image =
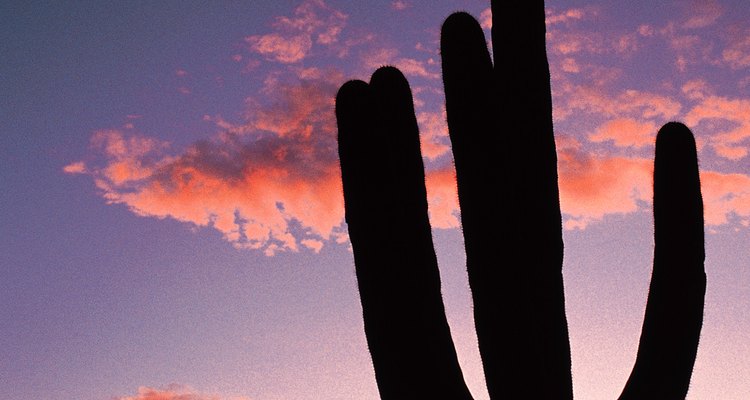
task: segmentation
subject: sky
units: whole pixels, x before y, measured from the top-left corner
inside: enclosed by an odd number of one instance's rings
[[[336,89],[348,79],[366,79],[380,65],[396,65],[411,82],[420,130],[432,224],[448,318],[467,382],[476,399],[487,399],[474,332],[445,112],[438,47],[440,23],[453,11],[466,10],[478,18],[488,35],[491,23],[488,1],[474,0],[293,1],[3,2],[0,6],[0,183],[0,397],[17,399],[166,400],[377,399],[377,390],[364,335],[352,255],[344,221],[333,109]],[[655,133],[664,122],[683,120],[697,136],[705,210],[707,291],[704,323],[689,399],[750,399],[750,172],[750,10],[744,0],[631,1],[551,0],[545,5],[565,244],[564,276],[575,395],[578,399],[611,399],[620,393],[634,361],[646,298],[652,255],[651,180]]]

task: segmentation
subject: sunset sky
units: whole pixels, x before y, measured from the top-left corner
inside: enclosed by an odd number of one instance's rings
[[[0,183],[0,397],[9,399],[182,400],[378,399],[365,338],[350,246],[345,226],[333,108],[336,89],[348,79],[366,79],[379,65],[397,65],[411,82],[421,135],[433,231],[449,321],[467,382],[476,399],[487,399],[474,332],[445,112],[438,47],[440,24],[452,11],[467,10],[490,32],[489,0],[312,0],[258,1],[3,2],[0,6]],[[634,362],[646,298],[652,258],[651,177],[655,132],[665,121],[683,120],[697,136],[705,206],[707,292],[704,324],[689,399],[750,399],[750,63],[750,8],[745,0],[623,1],[547,0],[547,45],[551,72],[565,244],[564,276],[576,399],[613,399],[620,393]]]

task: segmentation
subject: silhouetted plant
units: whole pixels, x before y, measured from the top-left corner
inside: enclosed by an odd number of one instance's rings
[[[474,317],[488,390],[492,399],[569,399],[573,398],[569,347],[562,278],[563,249],[548,63],[546,58],[544,1],[492,1],[493,19],[494,67],[479,23],[465,12],[451,15],[442,27],[441,45],[448,123],[455,164],[468,271],[474,306]],[[352,243],[367,339],[382,399],[471,399],[459,366],[444,311],[438,268],[431,237],[417,123],[408,82],[396,68],[378,68],[369,82],[348,81],[337,94],[336,109],[347,222]],[[703,215],[695,145],[691,132],[681,123],[668,123],[658,133],[654,180],[655,250],[653,273],[637,361],[620,399],[682,399],[686,395],[695,358],[702,321],[705,280],[703,269]]]

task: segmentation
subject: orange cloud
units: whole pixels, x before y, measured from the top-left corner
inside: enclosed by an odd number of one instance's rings
[[[165,144],[154,139],[131,135],[115,130],[97,131],[92,138],[92,148],[100,153],[104,160],[99,166],[86,168],[108,203],[125,205],[137,215],[161,218],[169,218],[219,230],[235,247],[258,249],[271,256],[280,251],[300,251],[300,245],[319,252],[324,241],[338,238],[343,217],[343,201],[336,149],[333,99],[342,77],[338,73],[313,70],[299,70],[298,75],[306,77],[294,85],[270,80],[263,92],[276,96],[263,103],[251,100],[243,124],[233,124],[217,117],[206,117],[207,121],[214,122],[221,131],[211,139],[197,142],[177,156],[164,155]],[[68,173],[80,168],[74,162],[67,169]]]
[[[200,394],[189,388],[179,385],[170,385],[164,390],[147,387],[140,387],[136,395],[134,396],[126,396],[116,397],[115,400],[251,400],[247,397],[239,397],[235,396],[229,397],[224,397],[216,395],[210,395]]]
[[[442,229],[455,228],[460,226],[459,219],[459,207],[456,182],[455,177],[455,173],[453,168],[426,171],[426,185],[429,208],[429,215],[432,228]]]
[[[640,122],[636,120],[628,118],[620,118],[608,121],[601,125],[595,133],[589,136],[589,139],[594,142],[613,141],[616,146],[623,147],[641,147],[653,145],[655,141],[655,137],[658,127],[653,122]]]
[[[606,215],[631,213],[640,210],[642,202],[650,202],[652,195],[652,161],[644,158],[608,157],[585,153],[574,139],[563,137],[558,139],[558,162],[561,209],[564,215],[564,228],[569,229],[582,229],[592,222],[600,220]]]
[[[609,157],[585,153],[577,141],[569,137],[562,136],[557,138],[558,148],[558,160],[561,207],[564,217],[564,228],[569,229],[582,229],[610,214],[625,214],[635,212],[650,206],[652,199],[652,183],[653,163],[651,159],[632,157]],[[707,226],[717,226],[733,223],[738,223],[746,227],[750,226],[750,175],[737,173],[722,173],[714,171],[703,171],[700,176],[705,209],[705,222]]]
[[[748,155],[748,148],[745,146],[735,146],[719,143],[714,143],[713,147],[716,154],[727,159],[732,160],[740,160]]]

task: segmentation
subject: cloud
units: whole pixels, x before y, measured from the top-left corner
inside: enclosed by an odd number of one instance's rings
[[[269,80],[263,93],[274,94],[264,103],[249,98],[244,122],[234,125],[219,117],[207,117],[220,131],[210,139],[196,142],[179,155],[164,154],[169,145],[154,139],[113,130],[98,131],[91,137],[92,147],[103,160],[96,166],[89,166],[87,170],[109,204],[125,204],[132,212],[142,216],[173,219],[215,229],[237,248],[259,249],[269,255],[282,251],[299,251],[301,245],[318,252],[324,241],[338,237],[343,215],[343,202],[336,149],[333,101],[338,86],[343,79],[339,73],[308,69],[298,71],[300,78],[294,83]]]
[[[252,51],[263,56],[268,60],[288,64],[298,63],[307,57],[313,48],[314,44],[329,46],[338,42],[338,38],[346,23],[347,15],[330,7],[322,0],[305,0],[296,8],[292,17],[278,17],[272,25],[274,32],[262,35],[254,35],[246,37],[245,41]]]
[[[653,145],[658,127],[653,122],[641,122],[634,119],[626,118],[617,118],[619,119],[610,120],[601,125],[595,133],[589,136],[589,139],[594,142],[613,141],[616,146],[623,147],[641,147]]]
[[[610,215],[623,215],[650,210],[653,193],[653,159],[643,157],[629,157],[588,153],[577,140],[569,136],[557,136],[558,162],[561,207],[564,229],[584,229]],[[707,226],[715,227],[732,223],[750,227],[750,175],[735,173],[722,173],[714,171],[702,171],[701,176],[702,189],[705,208],[705,221]],[[454,174],[452,167],[435,170],[427,170],[426,181],[432,227],[438,229],[458,228],[460,214]]]
[[[550,42],[548,46],[553,53],[564,55],[570,55],[583,52],[596,54],[606,51],[601,36],[593,33],[578,31],[556,31],[550,33]]]
[[[586,9],[571,9],[561,12],[557,12],[552,9],[548,9],[546,18],[547,32],[547,44],[550,55],[557,55],[570,56],[575,54],[598,55],[606,54],[629,55],[635,52],[641,48],[639,38],[653,33],[653,29],[645,25],[628,32],[611,32],[605,36],[600,30],[593,30],[589,28],[571,28],[576,21],[587,19],[598,12],[594,7]]]
[[[689,28],[683,23],[676,23],[672,21],[662,28],[658,30],[657,34],[672,49],[672,53],[675,58],[675,68],[681,72],[686,72],[689,66],[712,62],[712,53],[714,45],[710,39]]]
[[[433,160],[448,153],[450,149],[448,142],[448,129],[446,119],[445,111],[437,113],[429,112],[418,112],[417,119],[420,128],[421,148],[422,156],[427,158]]]
[[[492,12],[491,8],[487,7],[489,8],[484,9],[480,14],[479,20],[480,24],[483,29],[490,30],[492,27]]]
[[[156,389],[148,387],[139,387],[137,394],[134,396],[127,396],[115,397],[115,400],[251,400],[247,397],[239,397],[235,396],[229,397],[201,394],[196,392],[188,387],[173,384],[164,389]]]
[[[460,226],[459,219],[459,207],[454,168],[446,168],[436,170],[428,170],[425,177],[429,209],[430,224],[433,228],[442,229],[456,228]]]
[[[717,0],[692,0],[694,1],[685,2],[689,7],[687,11],[689,16],[683,25],[684,28],[691,29],[704,28],[714,24],[723,14],[724,10]]]
[[[722,61],[727,64],[731,68],[737,70],[750,67],[750,30],[745,30],[745,31],[733,38],[732,39],[729,44],[722,52]]]
[[[245,40],[255,52],[282,63],[294,63],[303,60],[312,47],[312,41],[309,36],[305,35],[284,36],[273,33],[267,35],[247,37]]]
[[[556,98],[556,110],[554,110],[556,119],[565,119],[576,110],[600,115],[609,118],[618,118],[627,117],[636,118],[640,120],[657,118],[663,120],[669,120],[678,115],[682,107],[679,102],[669,97],[649,92],[630,89],[622,91],[612,96],[608,90],[598,86],[589,86],[564,84],[560,93]]]
[[[745,227],[750,226],[750,176],[745,174],[731,173],[727,174],[711,171],[703,171],[701,175],[702,192],[705,205],[705,221],[707,225],[715,226],[727,224],[733,219]]]
[[[91,139],[91,146],[104,155],[108,161],[106,166],[98,171],[100,177],[117,186],[127,186],[130,182],[141,180],[151,175],[156,165],[156,160],[151,156],[156,152],[166,147],[167,143],[151,138],[133,135],[126,136],[121,130],[102,130],[94,133]]]
[[[747,145],[743,143],[750,137],[750,100],[724,97],[697,92],[701,94],[696,96],[700,101],[685,114],[685,122],[694,129],[698,129],[708,140],[708,144],[713,147],[717,154],[727,159],[736,160],[744,158],[748,153]]]
[[[78,162],[74,162],[63,167],[63,171],[66,173],[71,174],[81,174],[86,172],[86,167],[84,162],[80,161]]]
[[[391,3],[391,8],[398,11],[404,10],[409,7],[410,7],[410,4],[403,0],[393,0]]]
[[[706,81],[702,79],[696,79],[686,82],[681,88],[682,92],[690,99],[695,100],[702,100],[712,91],[710,87]]]
[[[347,241],[338,163],[333,98],[344,77],[342,72],[305,67],[303,62],[322,48],[335,57],[350,57],[351,64],[368,72],[383,65],[396,65],[413,81],[422,77],[424,86],[413,86],[423,156],[431,162],[449,153],[445,111],[424,107],[439,98],[439,61],[403,57],[396,48],[378,47],[375,34],[360,32],[348,40],[340,37],[348,17],[320,0],[304,0],[290,16],[276,18],[269,33],[244,38],[253,55],[235,54],[233,58],[259,73],[264,58],[276,66],[264,76],[263,90],[246,100],[245,113],[234,121],[213,114],[203,118],[212,129],[208,138],[178,150],[157,139],[138,134],[131,125],[129,130],[99,130],[92,135],[91,148],[97,156],[63,166],[64,173],[90,175],[108,204],[121,204],[139,216],[172,219],[216,230],[236,248],[256,249],[270,256],[285,251],[321,252],[326,243]],[[689,55],[704,44],[694,35],[686,35],[673,24],[659,30],[643,24],[629,33],[606,36],[593,32],[561,29],[596,12],[575,9],[547,13],[553,74],[555,124],[575,114],[587,120],[589,130],[578,139],[613,144],[615,151],[627,152],[651,146],[659,123],[680,117],[700,135],[703,142],[724,158],[736,161],[747,156],[750,131],[750,101],[717,96],[706,80],[692,79],[681,87],[689,105],[687,114],[677,99],[646,90],[612,89],[623,71],[596,65],[588,54],[621,54],[636,51],[653,36],[669,42],[680,55]],[[652,159],[611,154],[612,146],[595,146],[611,152],[593,153],[572,137],[560,136],[558,142],[561,205],[566,229],[581,229],[612,214],[625,214],[647,209],[651,199]],[[747,175],[704,172],[707,223],[719,225],[738,220],[748,222]],[[428,169],[426,179],[432,226],[439,229],[459,227],[459,212],[453,168]],[[739,57],[730,52],[724,61],[743,66],[745,51],[741,45]],[[486,8],[479,17],[483,27],[491,27],[491,10]],[[587,79],[585,85],[573,84],[578,77]],[[358,46],[367,51],[349,52]],[[177,70],[178,77],[188,73]]]
[[[371,49],[362,55],[362,63],[366,70],[373,70],[383,66],[389,65],[397,67],[406,77],[420,77],[435,80],[439,80],[441,76],[437,63],[431,64],[427,61],[421,61],[413,58],[399,57],[398,52],[395,48],[384,48]]]
[[[315,253],[319,253],[325,244],[321,241],[316,239],[304,239],[300,241],[304,246],[309,248],[313,250]]]
[[[642,202],[650,202],[652,194],[652,161],[644,158],[594,155],[583,150],[579,142],[569,137],[559,137],[557,141],[558,145],[558,163],[561,209],[564,215],[564,228],[569,229],[584,229],[588,224],[602,219],[606,214],[625,214],[635,212],[642,208]]]
[[[575,8],[573,9],[569,9],[558,13],[551,9],[546,9],[546,15],[545,22],[548,27],[552,25],[562,23],[566,23],[573,20],[581,20],[584,16],[584,10]]]
[[[562,63],[561,68],[564,72],[571,73],[576,73],[580,72],[580,67],[575,59],[571,57],[568,57],[564,59]]]

